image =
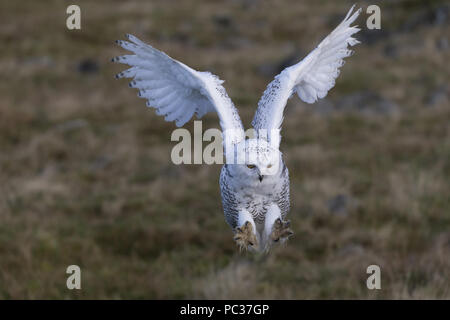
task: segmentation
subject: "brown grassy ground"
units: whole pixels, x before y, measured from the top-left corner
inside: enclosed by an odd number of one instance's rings
[[[296,98],[289,101],[282,146],[291,175],[292,209],[290,215],[295,235],[289,243],[265,256],[238,253],[221,211],[218,178],[220,166],[174,166],[170,160],[170,133],[175,127],[153,114],[126,84],[112,77],[123,68],[109,63],[110,58],[123,52],[113,42],[130,32],[198,70],[210,70],[227,80],[225,87],[239,109],[245,125],[249,124],[259,97],[280,63],[288,57],[302,57],[341,20],[352,3],[347,1],[306,1],[290,0],[259,3],[255,1],[80,1],[82,12],[82,31],[69,31],[65,27],[67,1],[47,1],[1,1],[0,112],[0,298],[445,298],[450,298],[450,137],[448,13],[443,22],[427,15],[446,2],[394,1],[382,6],[382,32],[366,31],[354,56],[349,59],[326,102],[334,106],[351,94],[369,91],[390,102],[388,111],[357,110],[349,101],[336,110],[306,105]],[[82,269],[82,291],[66,290],[66,266],[77,263]],[[379,264],[382,271],[382,290],[370,291],[365,287],[367,265]],[[219,126],[214,115],[207,115],[203,128]],[[358,24],[365,26],[364,14]]]

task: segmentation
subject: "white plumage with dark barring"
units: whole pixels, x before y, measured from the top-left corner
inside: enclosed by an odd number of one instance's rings
[[[134,54],[116,57],[112,61],[130,65],[130,68],[118,74],[116,78],[133,78],[129,85],[139,90],[138,96],[147,100],[147,106],[155,109],[157,114],[165,117],[166,121],[172,122],[181,127],[195,115],[200,118],[208,112],[217,112],[224,137],[225,154],[235,154],[226,151],[239,150],[246,161],[237,162],[227,157],[227,163],[223,166],[220,177],[220,186],[225,219],[234,232],[234,240],[242,248],[260,251],[269,249],[274,243],[286,241],[293,233],[286,217],[290,208],[289,193],[289,173],[279,149],[284,110],[288,99],[296,93],[303,102],[312,103],[325,97],[333,86],[345,59],[353,53],[348,47],[360,43],[352,36],[360,30],[351,25],[357,18],[361,10],[353,11],[354,5],[339,25],[310,53],[298,63],[283,70],[268,86],[259,102],[252,124],[256,132],[256,137],[244,140],[244,129],[237,110],[222,85],[223,81],[209,72],[199,72],[170,57],[133,36],[127,35],[129,41],[116,41],[119,45]]]

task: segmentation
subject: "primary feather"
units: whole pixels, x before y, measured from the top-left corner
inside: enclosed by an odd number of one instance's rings
[[[146,44],[132,35],[127,35],[128,41],[116,41],[121,47],[134,53],[133,55],[125,55],[113,58],[113,61],[130,65],[130,68],[116,75],[116,78],[134,78],[128,86],[139,89],[138,96],[147,99],[147,106],[155,108],[158,115],[164,116],[166,121],[173,122],[178,126],[182,126],[191,119],[195,113],[199,119],[208,112],[217,111],[223,132],[229,130],[236,133],[229,136],[233,143],[239,142],[243,136],[243,127],[237,111],[222,85],[222,81],[216,76],[208,72],[199,72],[170,57],[164,53]]]
[[[346,49],[360,42],[351,36],[360,30],[354,26],[350,26],[357,18],[361,10],[360,9],[353,13],[354,5],[349,11],[343,21],[310,53],[303,60],[296,64],[283,70],[268,86],[258,104],[257,110],[252,123],[253,127],[257,130],[265,129],[269,133],[273,130],[278,133],[282,124],[285,105],[292,94],[297,93],[300,99],[307,103],[313,103],[319,99],[325,97],[330,89],[335,86],[335,80],[339,74],[339,69],[344,63],[343,59],[351,55],[353,51]],[[278,148],[280,140],[279,134],[275,134],[272,138],[271,144]]]

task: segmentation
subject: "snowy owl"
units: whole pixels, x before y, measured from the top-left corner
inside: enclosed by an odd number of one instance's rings
[[[361,10],[353,11],[354,5],[344,19],[319,45],[300,62],[285,69],[269,84],[259,102],[252,124],[256,134],[253,138],[245,139],[244,129],[237,111],[222,85],[223,81],[209,72],[200,72],[193,69],[148,45],[131,35],[127,35],[128,41],[116,41],[121,47],[135,54],[113,57],[112,61],[129,65],[131,68],[117,74],[116,78],[134,78],[128,86],[139,89],[138,96],[147,99],[147,106],[155,109],[158,115],[164,115],[167,122],[175,121],[177,126],[182,126],[191,119],[194,113],[200,119],[206,112],[215,111],[218,115],[223,135],[223,140],[226,162],[222,168],[220,176],[220,188],[225,219],[232,229],[237,246],[248,250],[267,251],[274,243],[286,241],[293,233],[286,217],[290,207],[288,170],[282,158],[279,148],[281,137],[280,133],[284,110],[288,99],[295,93],[305,102],[310,104],[326,96],[329,90],[334,86],[344,59],[353,53],[347,47],[360,43],[352,36],[361,29],[351,25],[357,18]]]

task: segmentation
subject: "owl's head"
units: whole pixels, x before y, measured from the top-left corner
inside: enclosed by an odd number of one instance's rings
[[[251,180],[262,182],[265,177],[277,175],[281,168],[281,152],[277,149],[273,147],[264,139],[248,139],[240,142],[237,146],[237,161],[232,170],[242,178],[246,178]]]

